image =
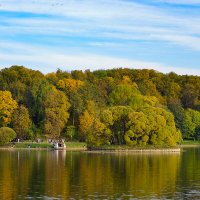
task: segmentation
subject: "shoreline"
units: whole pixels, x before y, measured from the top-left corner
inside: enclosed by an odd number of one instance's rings
[[[143,148],[139,149],[95,149],[97,150],[93,149],[91,150],[86,148],[80,147],[71,147],[64,149],[60,149],[56,150],[53,148],[39,148],[41,147],[35,148],[24,148],[6,147],[0,147],[0,150],[9,150],[13,151],[18,150],[35,150],[56,151],[80,151],[86,153],[180,153],[182,149],[181,147],[173,148],[160,148],[154,149],[156,148],[142,149]]]
[[[131,153],[177,153],[181,152],[184,148],[196,148],[200,147],[200,145],[198,144],[182,144],[175,147],[166,147],[168,148],[162,147],[158,148],[160,147],[155,148],[154,146],[146,148],[139,147],[131,148],[98,148],[94,149],[92,148],[90,149],[86,147],[71,147],[69,146],[62,150],[62,149],[55,150],[54,148],[50,147],[29,147],[31,148],[25,147],[6,146],[4,146],[0,147],[0,150],[46,150],[65,151],[79,151],[89,153]]]
[[[200,147],[200,144],[182,144],[184,145],[179,145],[180,148],[185,148],[196,147]]]
[[[22,148],[8,147],[0,147],[0,150],[44,150],[53,151],[51,150],[56,151],[85,151],[88,149],[79,147],[75,148],[71,148],[73,147],[68,148],[61,150],[63,149],[58,150],[60,149],[57,150],[53,148],[39,148],[41,147],[33,148]]]
[[[88,153],[95,153],[99,154],[104,153],[102,154],[107,153],[142,153],[140,154],[147,153],[179,153],[181,152],[181,148],[169,148],[163,149],[165,148],[162,148],[158,149],[119,149],[111,150],[107,149],[109,150],[104,149],[100,150],[87,150],[83,152]]]

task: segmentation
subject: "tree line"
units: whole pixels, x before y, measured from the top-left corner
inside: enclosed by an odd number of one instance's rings
[[[89,70],[84,71],[76,70],[69,72],[58,69],[56,72],[46,74],[20,66],[13,66],[9,68],[5,68],[0,71],[0,127],[11,127],[16,133],[18,138],[25,139],[32,139],[40,137],[51,138],[65,137],[70,140],[86,141],[89,146],[114,145],[166,145],[173,146],[180,142],[182,138],[193,139],[198,139],[200,136],[200,77],[185,75],[181,76],[174,73],[163,74],[154,70],[123,69],[99,70],[92,72]]]

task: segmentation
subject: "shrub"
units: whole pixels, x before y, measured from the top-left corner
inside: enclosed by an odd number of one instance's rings
[[[6,127],[1,127],[0,130],[0,145],[3,145],[8,143],[14,139],[15,137],[16,139],[16,134],[14,130],[10,128]]]

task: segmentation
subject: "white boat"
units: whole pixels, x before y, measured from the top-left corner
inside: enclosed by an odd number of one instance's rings
[[[66,148],[66,147],[65,143],[60,143],[56,142],[55,144],[54,142],[54,149],[57,150],[65,150]]]

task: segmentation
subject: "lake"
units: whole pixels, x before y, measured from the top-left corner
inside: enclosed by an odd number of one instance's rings
[[[200,199],[200,148],[185,148],[179,153],[134,154],[132,153],[103,153],[99,154],[95,153],[73,152],[42,150],[0,150],[0,200],[23,199],[116,199]]]

